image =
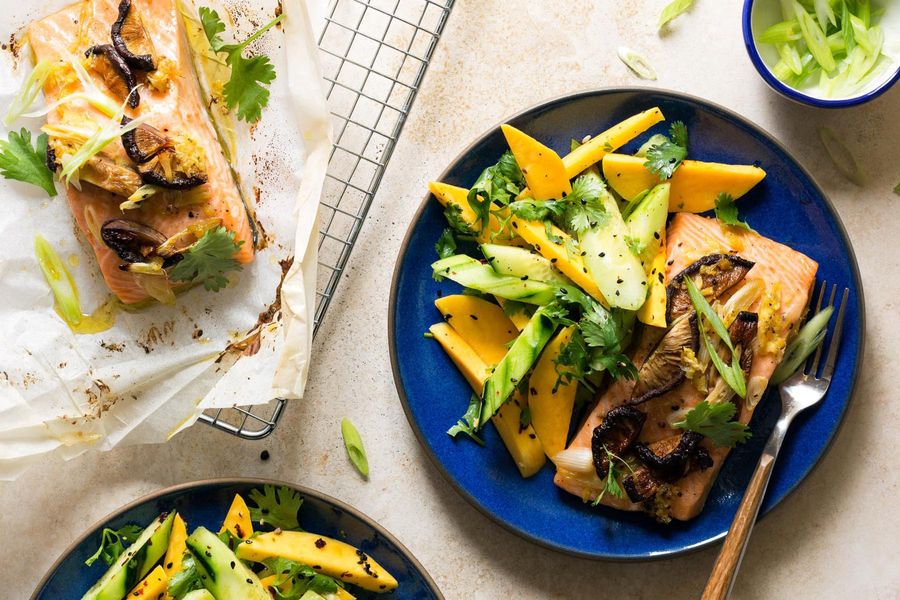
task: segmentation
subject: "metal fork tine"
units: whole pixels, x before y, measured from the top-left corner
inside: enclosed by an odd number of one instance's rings
[[[834,329],[832,335],[826,360],[822,375],[822,379],[830,380],[833,373],[838,349],[840,345],[842,330],[842,323],[846,305],[848,301],[849,289],[845,287],[840,303]]]
[[[814,377],[816,376],[819,361],[821,354],[822,346],[820,343],[813,357],[807,364],[808,367],[805,371],[805,373]],[[827,287],[827,282],[823,280],[818,297],[814,314],[820,312]],[[834,297],[836,286],[833,285],[831,297],[828,304],[830,305]]]

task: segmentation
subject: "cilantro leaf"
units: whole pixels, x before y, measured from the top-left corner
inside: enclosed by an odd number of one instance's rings
[[[485,169],[478,178],[468,193],[468,203],[477,216],[476,223],[480,223],[479,229],[484,229],[490,221],[490,216],[493,205],[506,206],[524,189],[525,185],[524,177],[511,152],[507,150],[500,158],[496,164]]]
[[[604,480],[604,488],[601,492],[595,499],[593,503],[594,506],[598,506],[607,492],[613,496],[620,499],[624,497],[624,491],[619,483],[619,470],[616,463],[617,460],[633,473],[631,466],[623,459],[611,451],[604,445],[603,449],[607,456],[608,464],[607,476]]]
[[[523,313],[530,318],[534,312],[535,306],[531,304],[526,303],[513,300],[505,300],[502,305],[503,311],[508,318],[518,314]]]
[[[708,437],[715,445],[723,447],[733,447],[738,443],[744,442],[752,436],[748,426],[738,421],[732,420],[736,412],[736,406],[730,402],[724,402],[712,404],[705,400],[686,413],[683,420],[675,423],[674,427],[689,430]]]
[[[276,72],[269,58],[265,56],[244,57],[243,52],[246,47],[284,18],[284,13],[278,16],[242,42],[234,44],[225,44],[220,35],[226,30],[224,24],[216,11],[207,7],[200,7],[199,14],[204,33],[214,53],[226,54],[225,62],[231,69],[231,76],[224,86],[223,91],[226,106],[230,109],[237,109],[237,118],[253,124],[261,118],[262,109],[268,104],[270,93],[268,87],[276,77]]]
[[[23,127],[19,133],[11,131],[7,140],[0,140],[0,174],[5,178],[32,184],[42,188],[51,198],[57,194],[53,179],[53,174],[47,166],[47,134],[42,134],[37,137],[35,148],[31,144],[31,133]]]
[[[167,595],[174,600],[182,600],[189,592],[204,588],[201,576],[196,566],[195,560],[189,552],[184,555],[181,569],[172,575],[168,582],[167,589]]]
[[[249,498],[256,506],[250,508],[250,516],[253,521],[284,530],[302,531],[298,521],[298,513],[303,502],[302,496],[293,490],[283,486],[277,488],[266,483],[261,493],[259,489],[254,489],[249,493]]]
[[[329,576],[317,573],[311,566],[280,557],[264,560],[267,569],[277,576],[273,584],[276,598],[283,600],[296,600],[302,598],[309,590],[320,595],[335,594],[339,587],[344,587],[339,581]],[[291,584],[287,590],[280,589],[287,583]]]
[[[572,192],[564,198],[564,206],[563,220],[567,230],[576,233],[582,233],[606,222],[608,218],[605,208],[599,197],[604,188],[602,181],[597,177],[583,175],[572,181]]]
[[[119,557],[125,549],[126,546],[131,544],[143,533],[143,528],[135,525],[126,525],[117,530],[108,528],[104,528],[101,534],[101,543],[95,554],[85,560],[85,566],[92,566],[96,560],[101,559],[108,565],[112,565]]]
[[[449,228],[445,228],[435,245],[435,249],[439,257],[443,259],[452,256],[456,254],[457,244],[453,235],[453,231]]]
[[[524,220],[531,221],[545,221],[550,220],[555,217],[561,217],[565,210],[565,203],[557,200],[546,200],[540,201],[528,199],[511,202],[509,205],[510,213]]]
[[[643,166],[663,179],[667,179],[671,177],[676,169],[687,156],[687,145],[688,139],[686,126],[680,121],[675,121],[670,127],[670,139],[660,143],[652,145],[647,151],[647,160]]]
[[[228,280],[223,273],[234,270],[241,271],[242,267],[234,257],[244,241],[234,242],[235,233],[221,226],[209,230],[183,254],[183,258],[171,269],[170,278],[177,281],[195,281],[202,282],[206,290],[218,292],[227,285]]]
[[[458,205],[454,203],[448,203],[444,209],[444,215],[450,227],[456,232],[463,235],[471,235],[472,233],[468,223],[462,218],[462,208]]]
[[[748,231],[754,231],[746,222],[739,219],[737,206],[732,196],[725,193],[719,193],[715,200],[715,217],[725,225],[742,228]]]
[[[452,426],[447,432],[451,437],[456,438],[458,434],[466,435],[480,445],[484,446],[484,442],[477,434],[477,429],[475,425],[480,415],[482,407],[482,399],[476,394],[471,395],[466,412],[456,425]]]

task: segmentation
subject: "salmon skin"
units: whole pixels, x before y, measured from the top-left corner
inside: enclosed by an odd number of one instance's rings
[[[234,258],[245,265],[254,259],[254,247],[251,221],[204,104],[176,0],[132,0],[131,9],[139,14],[155,50],[158,69],[166,69],[155,74],[166,78],[152,85],[146,73],[136,71],[141,103],[134,109],[126,108],[126,117],[147,116],[146,123],[169,136],[188,135],[205,154],[207,182],[190,192],[204,201],[187,205],[178,201],[183,192],[167,190],[144,201],[139,208],[123,212],[118,206],[125,199],[83,181],[80,188],[67,184],[67,196],[75,221],[94,251],[102,274],[110,290],[124,303],[137,303],[150,297],[142,285],[142,277],[121,269],[123,261],[98,237],[99,226],[110,219],[130,219],[149,226],[169,237],[203,221],[216,220],[234,235],[235,242],[243,242]],[[48,105],[83,87],[73,71],[66,73],[66,61],[82,59],[89,48],[110,43],[111,27],[118,17],[119,0],[85,0],[29,25],[28,37],[36,61],[49,60],[60,64],[60,74],[49,77],[43,89]],[[103,126],[109,123],[109,118],[86,102],[77,99],[53,109],[48,115],[48,124],[69,124]],[[114,141],[103,150],[102,155],[120,165],[129,165],[130,161],[120,141]],[[104,89],[102,78],[88,70],[98,88]]]
[[[763,314],[765,302],[773,316],[766,325],[770,327],[765,339],[761,336],[757,338],[748,378],[764,388],[782,356],[784,344],[776,344],[774,351],[767,342],[772,339],[785,341],[800,323],[808,305],[818,266],[816,262],[803,254],[753,232],[721,226],[717,220],[688,213],[678,213],[672,219],[667,232],[667,282],[701,258],[713,254],[735,255],[755,263],[744,279],[731,293],[755,279],[762,282],[765,291],[747,310]],[[647,415],[637,441],[663,445],[684,431],[672,428],[669,423],[674,414],[680,415],[705,399],[707,395],[697,390],[689,378],[673,389],[636,407]],[[691,519],[701,512],[718,472],[729,452],[729,448],[717,447],[704,437],[700,445],[708,451],[712,464],[702,470],[691,470],[674,484],[674,491],[666,499],[668,517],[682,521]],[[594,429],[600,425],[609,411],[628,402],[636,382],[621,380],[612,383],[600,396],[569,446],[575,449],[590,449]],[[558,468],[554,481],[559,487],[588,501],[595,498],[604,487],[597,474],[581,475]],[[639,368],[661,336],[658,329],[647,327],[642,332],[632,353],[632,360]],[[621,499],[605,493],[600,503],[623,510],[636,511],[655,509],[649,503],[633,503],[626,494]],[[754,407],[737,397],[740,405],[738,421],[749,423]],[[771,304],[774,297],[781,301],[775,305]]]

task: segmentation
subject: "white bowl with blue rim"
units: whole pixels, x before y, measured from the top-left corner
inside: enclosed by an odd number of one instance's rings
[[[772,89],[789,99],[812,106],[826,108],[849,107],[865,103],[883,94],[900,79],[900,3],[896,0],[872,0],[873,10],[883,10],[879,23],[884,36],[881,58],[864,83],[844,94],[829,95],[818,86],[817,79],[814,75],[802,87],[792,87],[776,77],[772,69],[780,59],[775,45],[756,42],[759,35],[769,27],[783,20],[780,0],[744,0],[742,26],[745,45],[752,63],[764,80]]]

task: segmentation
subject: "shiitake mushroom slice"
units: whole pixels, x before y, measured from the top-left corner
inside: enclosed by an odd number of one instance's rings
[[[595,471],[602,480],[607,475],[609,467],[609,460],[606,450],[620,456],[632,445],[637,438],[646,419],[646,414],[636,408],[626,405],[609,410],[602,423],[595,428],[592,435],[592,452]]]
[[[622,486],[632,502],[642,502],[652,499],[661,484],[675,482],[693,469],[705,470],[714,464],[708,451],[700,445],[703,435],[689,431],[679,436],[672,436],[647,445],[638,442],[634,444],[633,451],[642,464],[622,480]]]
[[[154,56],[155,50],[152,42],[137,11],[133,9],[131,0],[122,0],[119,5],[118,12],[118,18],[113,24],[111,30],[111,36],[114,48],[127,64],[133,68],[144,71],[152,71],[156,69]]]
[[[758,314],[746,311],[741,311],[729,327],[728,332],[733,345],[736,348],[740,347],[740,354],[739,361],[741,368],[747,375],[752,365],[754,345],[754,341],[757,337],[758,325]]]
[[[206,183],[208,179],[207,174],[202,172],[194,172],[184,167],[176,150],[171,148],[165,148],[148,161],[137,165],[144,183],[169,189],[182,190],[190,189]]]
[[[124,148],[130,159],[139,164],[150,160],[164,149],[171,146],[170,140],[160,131],[149,125],[143,124],[125,133],[121,137]],[[120,124],[126,125],[132,120],[124,116]]]
[[[670,323],[685,313],[694,309],[684,283],[684,277],[692,278],[699,274],[701,279],[701,284],[697,286],[702,290],[710,289],[712,293],[707,299],[715,299],[744,279],[746,275],[755,263],[735,255],[719,254],[706,255],[695,262],[674,277],[667,288],[666,322]]]
[[[157,248],[166,241],[167,237],[154,228],[132,220],[124,219],[115,219],[104,222],[100,230],[102,241],[124,261],[128,263],[144,262],[150,257],[154,256]]]
[[[142,184],[140,175],[130,168],[120,165],[114,161],[102,156],[94,156],[87,161],[78,172],[80,180],[94,185],[119,196],[128,197],[135,193]]]
[[[638,371],[638,380],[633,390],[629,404],[639,404],[661,395],[673,389],[685,379],[685,374],[681,364],[683,349],[688,348],[696,352],[699,346],[699,337],[696,314],[692,312],[681,315],[675,320],[666,333],[640,367]]]
[[[135,108],[139,105],[140,99],[134,74],[123,58],[114,47],[108,44],[92,46],[85,52],[85,56],[93,58],[92,69],[100,76],[107,87],[114,95],[123,100],[127,98],[128,106]]]

